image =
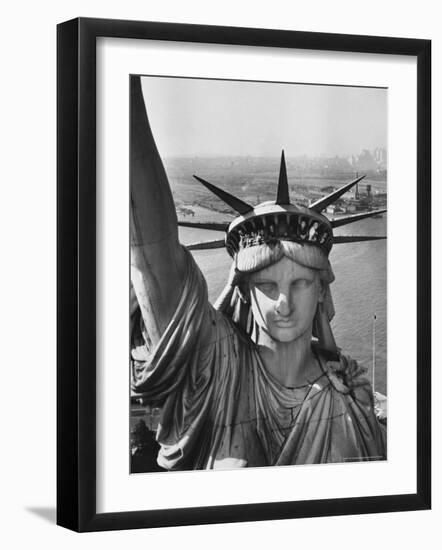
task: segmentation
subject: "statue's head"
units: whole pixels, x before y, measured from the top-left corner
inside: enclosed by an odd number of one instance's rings
[[[290,342],[308,331],[318,338],[323,347],[333,352],[335,345],[329,324],[334,312],[329,285],[335,279],[328,258],[332,245],[337,242],[353,242],[372,239],[363,237],[334,237],[332,229],[384,211],[375,211],[329,220],[322,212],[365,176],[360,177],[306,206],[291,203],[283,151],[281,161],[276,200],[252,206],[197,176],[194,177],[237,212],[239,216],[226,228],[225,246],[233,260],[234,272],[219,307],[251,335],[260,330],[266,331],[275,341]]]

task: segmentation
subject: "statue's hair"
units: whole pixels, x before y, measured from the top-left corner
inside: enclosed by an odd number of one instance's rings
[[[275,240],[275,243],[268,243],[242,249],[237,254],[235,260],[237,271],[244,274],[258,271],[276,263],[284,256],[305,267],[319,271],[320,279],[325,283],[330,284],[334,279],[334,275],[327,256],[322,249],[313,245],[296,243],[291,241]]]

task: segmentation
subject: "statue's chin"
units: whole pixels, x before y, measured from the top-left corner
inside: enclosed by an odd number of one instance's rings
[[[299,337],[300,335],[296,333],[294,334],[286,333],[286,331],[279,331],[275,334],[271,335],[272,339],[278,342],[283,343],[287,343],[296,341]]]

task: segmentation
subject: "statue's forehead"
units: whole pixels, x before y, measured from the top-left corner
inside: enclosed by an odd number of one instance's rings
[[[284,256],[276,262],[268,266],[250,274],[250,279],[253,281],[263,280],[269,278],[276,280],[296,279],[305,277],[312,278],[316,276],[316,270],[302,265],[290,258]]]

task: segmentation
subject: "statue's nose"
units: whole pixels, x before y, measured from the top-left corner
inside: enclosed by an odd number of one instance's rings
[[[292,310],[289,298],[287,293],[281,292],[279,295],[277,303],[275,308],[277,313],[281,315],[282,316],[288,316],[291,314]]]

